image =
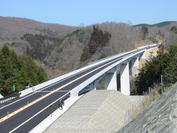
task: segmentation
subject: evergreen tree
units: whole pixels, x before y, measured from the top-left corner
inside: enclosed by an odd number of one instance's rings
[[[143,35],[142,39],[145,40],[147,35],[148,35],[148,27],[146,26],[142,26],[141,31],[142,29],[142,37]]]
[[[176,34],[177,34],[177,27],[175,26],[174,25],[171,29],[172,32]]]
[[[94,54],[95,53],[97,48],[99,47],[103,47],[107,45],[106,44],[110,41],[109,40],[112,35],[108,32],[107,31],[103,32],[102,30],[97,27],[96,28],[94,24],[93,28],[93,32],[92,32],[89,44],[89,50],[91,54]]]
[[[91,58],[90,51],[89,53],[89,49],[86,45],[83,50],[83,53],[82,53],[80,61],[81,61],[81,62]]]
[[[159,47],[159,52],[158,50],[157,55],[156,57],[152,57],[150,60],[145,63],[144,67],[139,70],[139,74],[138,75],[135,79],[135,87],[133,93],[142,95],[144,91],[145,93],[151,85],[158,80],[161,76],[162,75],[166,74],[174,65],[174,61],[172,56],[168,50],[163,47],[165,46],[161,45]]]
[[[26,88],[24,87],[26,86],[30,83],[33,85],[35,85],[43,82],[47,80],[47,76],[43,69],[40,67],[38,67],[32,59],[31,57],[25,55],[17,56],[17,55],[14,51],[9,49],[5,44],[0,51],[0,93],[5,96],[11,94],[18,92]],[[16,89],[14,92],[13,87],[14,85]]]

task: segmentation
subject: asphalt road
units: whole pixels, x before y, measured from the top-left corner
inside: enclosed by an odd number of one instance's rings
[[[109,65],[116,62],[122,58],[124,57],[119,57],[119,59],[115,61],[114,61],[110,64],[106,65],[106,63],[90,68],[76,75],[67,78],[52,85],[46,87],[41,90],[35,91],[35,92],[23,97],[16,99],[12,102],[6,105],[0,107],[0,119],[2,120],[1,118],[5,117],[6,120],[0,121],[0,133],[6,133],[10,132],[17,133],[25,133],[30,131],[31,130],[59,107],[59,99],[65,95],[69,95],[69,93],[68,92],[77,86],[84,81],[105,68]],[[70,82],[81,76],[85,74],[88,74],[72,83]],[[56,91],[56,92],[51,94],[45,98],[43,98],[45,95],[53,91],[57,90]],[[14,111],[19,111],[19,112],[12,116],[10,116]],[[105,65],[105,66],[95,70],[95,69],[103,65],[104,65]],[[38,101],[35,99],[39,99],[42,98],[44,99]],[[37,101],[33,104],[31,105],[29,104],[34,102],[33,101]],[[67,86],[63,87],[61,86],[68,84]],[[93,70],[94,70],[96,71],[90,72]],[[57,88],[61,88],[60,90]],[[25,106],[30,105],[27,107]],[[19,110],[22,109],[22,111]]]

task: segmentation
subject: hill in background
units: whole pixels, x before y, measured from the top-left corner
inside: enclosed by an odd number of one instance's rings
[[[71,32],[77,28],[75,27],[68,26],[57,24],[44,23],[36,21],[29,19],[24,18],[8,17],[1,17],[0,15],[0,40],[4,40],[19,39],[25,34],[29,33],[30,34],[41,34],[47,36],[52,36],[60,38],[62,38],[67,34]]]
[[[86,27],[74,27],[57,24],[51,24],[43,23],[32,20],[21,18],[4,17],[0,17],[0,48],[6,43],[8,47],[15,50],[19,54],[26,54],[31,56],[35,60],[37,64],[43,67],[47,73],[49,78],[53,78],[61,75],[70,71],[77,69],[86,65],[90,62],[109,56],[134,49],[139,46],[146,45],[159,42],[166,42],[166,44],[170,44],[176,42],[176,34],[171,31],[172,26],[177,26],[177,22],[165,22],[153,25],[153,26],[146,25],[148,28],[148,34],[146,39],[142,39],[142,25],[138,25],[134,26],[127,24],[123,23],[107,22],[100,24],[91,25]],[[82,60],[81,58],[84,54],[88,56],[87,60]],[[94,48],[94,52],[90,53],[90,47]],[[97,32],[94,32],[94,25],[97,29]],[[106,33],[108,38],[104,39],[106,37]],[[103,44],[98,44],[98,42],[101,43]]]
[[[155,26],[158,27],[169,26],[171,24],[175,23],[177,21],[164,21],[166,22],[162,22],[150,25],[151,24],[141,24],[135,25],[132,27],[142,26],[146,26],[151,27]]]

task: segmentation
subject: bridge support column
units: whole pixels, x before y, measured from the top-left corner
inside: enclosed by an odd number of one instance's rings
[[[102,77],[100,77],[94,81],[90,84],[80,91],[79,90],[78,95],[81,95],[87,92],[92,90],[96,90],[96,88]]]
[[[93,84],[94,84],[93,87],[94,90],[96,90],[96,88],[102,77],[100,77],[96,80],[95,80]]]
[[[123,63],[120,65],[120,84],[121,92],[125,95],[130,95],[130,84],[129,69],[129,61],[127,61]]]
[[[116,74],[117,67],[116,67],[112,69],[105,75],[104,79],[105,87],[106,90],[117,90],[117,72]]]
[[[136,77],[136,76],[139,72],[138,68],[139,70],[139,56],[135,57],[133,57],[131,61],[132,69],[132,77]]]

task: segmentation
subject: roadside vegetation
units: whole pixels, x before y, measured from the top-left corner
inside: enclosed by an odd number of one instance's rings
[[[43,69],[43,68],[37,66],[31,57],[30,57],[26,55],[22,55],[18,56],[15,52],[16,51],[10,50],[5,44],[0,51],[0,94],[2,94],[4,96],[11,95],[9,94],[17,93],[22,90],[27,88],[25,87],[28,86],[33,86],[37,84],[41,83],[47,80],[47,76]]]
[[[133,90],[133,94],[143,95],[145,93],[149,91],[148,89],[155,83],[161,83],[161,77],[163,74],[163,83],[164,89],[167,85],[167,87],[177,81],[177,63],[176,65],[177,59],[177,44],[173,44],[168,46],[160,45],[159,47],[159,51],[157,52],[157,56],[152,56],[149,61],[146,62],[143,68],[140,69],[139,72],[138,76],[135,79],[135,86]],[[159,94],[163,92],[159,90]]]
[[[161,89],[160,86],[155,86],[157,87],[153,89],[150,94],[145,93],[143,98],[142,101],[137,102],[139,103],[134,103],[132,107],[131,107],[129,111],[129,115],[128,118],[129,116],[129,121],[131,121],[135,118],[137,118],[135,117],[141,113],[141,111],[142,111],[147,108],[150,104],[158,98],[160,97],[159,90]]]
[[[130,121],[134,119],[139,113],[145,109],[163,93],[173,84],[177,82],[177,63],[176,65],[177,59],[177,44],[167,45],[166,46],[162,44],[162,45],[159,46],[159,50],[156,57],[152,56],[151,56],[150,60],[145,63],[144,67],[141,68],[139,73],[134,82],[134,87],[132,91],[132,94],[138,95],[142,95],[143,97],[142,101],[138,102],[138,103],[133,105],[131,109],[129,111],[129,119]]]

